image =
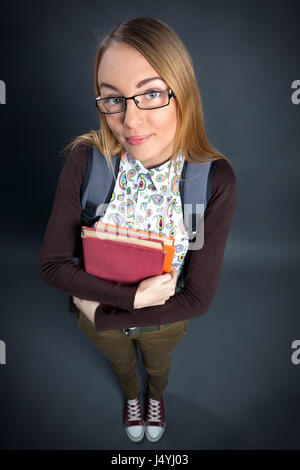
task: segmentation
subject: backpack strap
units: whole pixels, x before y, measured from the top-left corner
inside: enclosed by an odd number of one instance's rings
[[[82,225],[91,226],[105,213],[106,206],[109,202],[114,189],[115,183],[111,169],[103,155],[98,150],[96,146],[93,146],[88,148],[88,161],[85,176],[81,188],[80,194],[82,207],[81,218]],[[115,176],[117,177],[121,160],[114,155],[112,155],[112,161],[113,163]]]
[[[215,169],[216,165],[216,160],[215,160],[211,162],[211,164],[208,176],[207,185],[207,194],[206,198],[207,202],[208,203],[211,197],[212,193],[213,182]]]
[[[212,192],[212,188],[215,165],[215,161],[202,164],[193,164],[185,160],[182,170],[181,177],[187,181],[179,181],[179,187],[182,205],[183,218],[188,233],[189,241],[192,241],[195,237],[197,229],[197,217],[199,221],[203,216]]]

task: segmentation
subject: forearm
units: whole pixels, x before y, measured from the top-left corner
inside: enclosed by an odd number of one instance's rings
[[[151,326],[157,324],[161,325],[165,323],[180,321],[198,316],[206,312],[208,307],[203,304],[201,310],[195,308],[191,302],[189,297],[186,292],[182,291],[182,292],[175,294],[163,305],[146,307],[141,309],[133,309],[132,313],[123,309],[119,309],[115,307],[105,311],[100,304],[96,309],[95,314],[95,326],[98,331],[133,327],[138,326]],[[190,304],[190,308],[186,307]]]

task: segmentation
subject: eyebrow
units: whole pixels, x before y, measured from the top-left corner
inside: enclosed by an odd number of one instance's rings
[[[138,88],[140,88],[147,83],[154,80],[159,80],[163,81],[164,80],[160,77],[151,77],[144,79],[137,83],[136,86]],[[116,91],[119,91],[116,87],[110,84],[103,82],[99,85],[99,89],[100,91],[101,87],[106,87]]]

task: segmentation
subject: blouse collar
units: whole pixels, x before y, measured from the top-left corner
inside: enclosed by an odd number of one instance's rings
[[[150,181],[153,185],[155,190],[162,193],[166,191],[168,184],[176,175],[174,171],[174,165],[170,159],[158,166],[154,168],[150,169],[145,168],[143,164],[138,160],[135,159],[129,152],[125,152],[122,156],[122,160],[125,165],[127,172],[127,179],[136,183],[138,183],[139,178]],[[184,159],[182,159],[181,164],[182,164]]]

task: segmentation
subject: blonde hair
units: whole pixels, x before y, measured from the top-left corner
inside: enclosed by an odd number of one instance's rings
[[[143,55],[173,91],[176,97],[178,124],[175,136],[171,160],[172,160],[176,169],[178,163],[175,159],[179,151],[190,163],[205,163],[220,159],[227,160],[230,165],[230,160],[217,150],[209,143],[205,131],[202,104],[191,57],[180,39],[170,26],[158,19],[149,17],[136,17],[120,23],[104,36],[97,50],[94,62],[94,84],[95,98],[100,95],[98,83],[98,69],[104,53],[111,45],[118,42],[125,43],[133,47]],[[100,121],[100,130],[92,130],[88,133],[75,137],[62,151],[67,152],[80,144],[95,145],[104,156],[112,170],[115,180],[111,155],[119,155],[126,150],[117,140],[108,125],[104,114],[99,113]]]

